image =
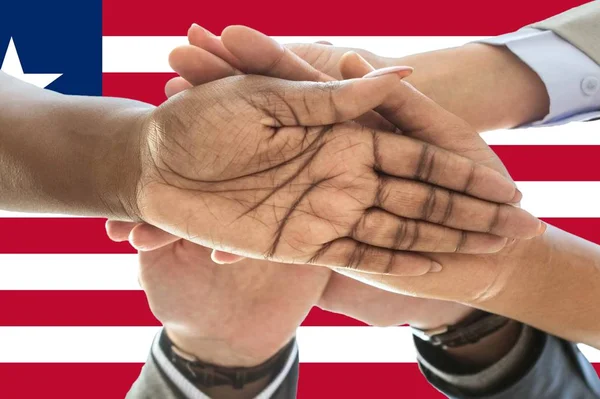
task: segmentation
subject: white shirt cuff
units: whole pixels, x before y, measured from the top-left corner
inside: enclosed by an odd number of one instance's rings
[[[530,28],[524,28],[515,32],[477,42],[493,45],[504,45],[536,72],[546,86],[550,102],[550,109],[548,115],[544,118],[531,124],[531,126],[546,126],[593,119],[600,117],[600,66],[580,50],[551,31],[546,31]]]
[[[170,361],[160,348],[159,343],[159,337],[162,331],[157,334],[154,340],[151,351],[158,365],[173,384],[184,394],[187,399],[211,399],[197,388],[180,373]],[[297,343],[294,343],[294,347],[291,352],[287,361],[281,371],[265,389],[254,398],[257,399],[270,399],[281,385],[289,373],[295,362],[298,352],[298,348]]]

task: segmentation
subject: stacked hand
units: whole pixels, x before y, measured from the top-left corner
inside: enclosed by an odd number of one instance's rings
[[[242,27],[230,27],[224,31],[221,40],[198,27],[191,27],[189,34],[190,43],[202,47],[186,46],[175,50],[171,55],[171,64],[182,75],[167,84],[167,93],[175,87],[182,88],[189,86],[183,79],[202,84],[202,74],[198,72],[199,64],[212,76],[221,76],[225,73],[239,74],[248,71],[288,79],[310,79],[331,80],[332,78],[317,71],[291,51],[258,32]],[[373,276],[348,270],[342,272],[358,279],[396,292],[414,294],[426,297],[464,301],[484,299],[495,292],[514,272],[518,264],[510,261],[514,246],[509,246],[493,256],[467,256],[438,254],[431,252],[427,256],[436,260],[450,270],[438,275],[429,275],[419,279],[411,279],[389,276]],[[470,158],[478,164],[493,168],[509,178],[505,168],[494,153],[468,124],[444,110],[402,82],[395,82],[394,94],[376,110],[407,136],[428,142]],[[339,68],[344,78],[352,78],[364,75],[372,70],[371,66],[354,53],[342,58],[339,50],[331,46],[315,45],[291,46],[292,49],[302,48],[303,55],[314,62],[320,59],[341,59]],[[219,260],[234,261],[240,258],[216,252],[213,256]],[[488,229],[505,217],[498,213],[491,219],[487,219]],[[541,223],[536,225],[537,234],[541,234],[546,227]],[[462,209],[459,213],[467,214],[474,208]],[[216,68],[224,62],[228,62],[228,68]],[[385,62],[371,55],[378,63]],[[438,202],[439,198],[434,195],[433,202]],[[402,229],[397,229],[398,234],[403,235]],[[481,216],[470,214],[475,219]],[[331,63],[326,66],[331,69]],[[435,252],[450,252],[441,250]]]
[[[289,339],[309,308],[316,303],[327,309],[342,312],[376,325],[388,325],[408,322],[421,327],[432,327],[457,321],[470,312],[469,308],[454,303],[408,297],[377,289],[322,268],[302,267],[292,273],[280,264],[247,260],[228,266],[218,266],[199,254],[209,254],[207,250],[147,224],[108,222],[109,235],[116,240],[130,239],[135,246],[150,252],[141,252],[142,272],[141,281],[149,296],[153,309],[175,340],[211,361],[213,350],[227,351],[238,365],[258,363],[273,354]],[[172,52],[171,61],[174,67],[183,77],[168,82],[166,90],[170,97],[190,87],[189,81],[198,84],[244,71],[252,71],[292,80],[309,79],[332,80],[266,37],[245,28],[230,28],[223,34],[223,42],[198,28],[191,28],[190,42],[200,45],[207,42],[204,47],[187,46]],[[461,151],[473,158],[484,159],[503,172],[505,171],[489,149],[465,123],[446,113],[408,86],[394,85],[395,94],[387,97],[378,111],[402,130],[405,135],[440,142],[451,149],[456,141],[463,146]],[[446,229],[439,242],[425,250],[447,252],[458,250],[469,252],[498,251],[507,241],[484,233],[461,232],[457,237],[452,229]],[[354,54],[344,58],[341,65],[345,77],[361,76],[371,71],[371,67]],[[274,332],[267,337],[263,334],[258,342],[242,339],[253,325],[275,325],[285,327],[268,330]],[[521,215],[516,207],[494,206],[496,211],[481,230],[488,231],[502,224],[501,211]],[[396,223],[385,236],[369,231],[369,239],[379,239],[399,248],[398,233],[403,230]],[[523,218],[519,223],[504,223],[517,231],[528,226],[537,234],[539,222]],[[240,261],[242,257],[216,250],[212,258],[225,263]],[[423,235],[420,227],[406,228],[404,240],[419,241]],[[451,203],[450,212],[456,212],[464,197],[448,192]],[[438,189],[433,189],[433,199],[422,201],[431,207],[445,199]],[[476,248],[463,245],[483,238],[490,241]],[[439,226],[406,220],[407,224],[439,229]],[[319,50],[330,49],[334,54],[342,51],[330,46],[316,45]],[[212,340],[220,340],[224,345],[211,348]],[[394,147],[395,155],[404,154],[402,147]],[[517,202],[520,195],[513,192],[510,201]],[[464,214],[471,206],[463,206],[457,213]],[[237,288],[243,282],[249,292]],[[280,315],[291,318],[287,325]],[[182,292],[181,296],[172,296],[171,292]],[[443,209],[447,211],[449,203],[446,199]],[[378,219],[378,227],[386,223]],[[239,354],[254,354],[245,358]],[[369,115],[370,122],[378,120]],[[497,247],[489,249],[492,241]],[[471,167],[482,167],[474,162]]]

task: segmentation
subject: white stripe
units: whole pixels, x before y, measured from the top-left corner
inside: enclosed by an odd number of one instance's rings
[[[581,218],[585,217],[592,218],[600,217],[600,206],[597,200],[600,196],[600,182],[596,181],[591,182],[587,181],[580,182],[574,181],[522,181],[517,183],[524,196],[522,207],[538,217],[573,218]],[[35,214],[8,212],[0,212],[0,218],[5,217],[40,217],[39,214]],[[53,216],[51,215],[43,215],[42,217]]]
[[[136,73],[159,72],[173,72],[168,63],[168,56],[171,50],[178,46],[187,44],[187,37],[125,36],[108,36],[103,38],[103,73]],[[282,43],[310,43],[319,40],[331,41],[336,46],[366,49],[383,56],[392,57],[399,57],[416,53],[458,46],[483,37],[451,36],[429,37],[354,37],[350,36],[340,37],[317,37],[305,36],[289,37],[274,37]]]
[[[168,55],[171,50],[180,45],[187,44],[187,37],[161,37],[109,36],[103,38],[103,72],[112,73],[122,73],[173,72],[168,63]],[[337,46],[366,49],[383,56],[392,57],[399,57],[417,53],[458,46],[482,38],[473,36],[404,37],[316,37],[304,36],[302,37],[276,37],[281,43],[309,43],[318,40],[328,40]],[[567,127],[559,127],[551,129],[527,129],[508,132],[502,131],[485,133],[484,136],[489,145],[600,145],[600,137],[597,133],[598,128],[593,129],[591,125],[575,127],[571,125]]]
[[[569,124],[547,127],[507,130],[500,130],[482,133],[482,136],[488,145],[589,145],[600,145],[600,122],[574,122]]]
[[[600,217],[600,204],[597,202],[600,197],[600,182],[581,182],[570,181],[566,182],[518,182],[517,185],[523,194],[522,207],[537,217],[558,218],[596,218]]]
[[[66,215],[60,214],[38,213],[28,213],[16,212],[0,210],[0,218],[53,218],[51,217],[58,218],[76,218],[81,216]]]
[[[140,363],[146,361],[154,336],[160,327],[0,327],[0,363]],[[298,336],[301,362],[314,363],[411,363],[416,361],[416,354],[409,329],[404,327],[379,328],[373,327],[299,327]],[[591,362],[600,362],[600,351],[582,345],[582,350]]]
[[[138,263],[136,254],[67,254],[29,254],[25,255],[3,254],[0,257],[0,290],[141,290],[137,278]]]

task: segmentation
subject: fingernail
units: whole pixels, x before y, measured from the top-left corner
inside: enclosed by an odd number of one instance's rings
[[[516,204],[520,202],[522,200],[523,196],[522,192],[517,188],[515,194],[513,198],[510,202],[512,204]]]
[[[547,224],[545,222],[541,221],[540,220],[540,225],[538,229],[538,235],[541,235],[545,233],[547,229]]]
[[[216,259],[215,257],[215,253],[214,249],[211,253],[211,260],[215,263],[220,265],[224,265],[225,263]]]
[[[429,271],[430,272],[434,273],[441,272],[442,270],[442,265],[436,262],[432,262],[432,265]]]
[[[363,78],[372,78],[381,76],[389,74],[397,74],[403,77],[409,76],[413,72],[414,68],[407,66],[396,66],[392,67],[388,67],[375,70],[364,75]]]
[[[217,37],[214,34],[205,28],[204,28],[196,23],[192,23],[190,30],[193,29],[198,29],[200,30],[209,36],[213,37]]]

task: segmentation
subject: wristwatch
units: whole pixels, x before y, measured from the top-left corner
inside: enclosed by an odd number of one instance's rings
[[[435,329],[423,330],[412,327],[413,334],[418,338],[434,346],[444,348],[442,349],[454,348],[476,343],[497,331],[505,325],[511,320],[505,317],[477,310],[464,320],[454,325],[446,325]]]
[[[159,345],[162,351],[176,368],[181,373],[192,383],[199,388],[210,388],[216,386],[231,386],[236,389],[242,389],[245,385],[259,380],[268,376],[275,377],[278,371],[282,369],[287,361],[295,344],[295,339],[292,339],[287,345],[265,362],[255,367],[237,367],[233,368],[218,366],[203,362],[196,357],[178,348],[170,339],[164,329],[159,338]]]

